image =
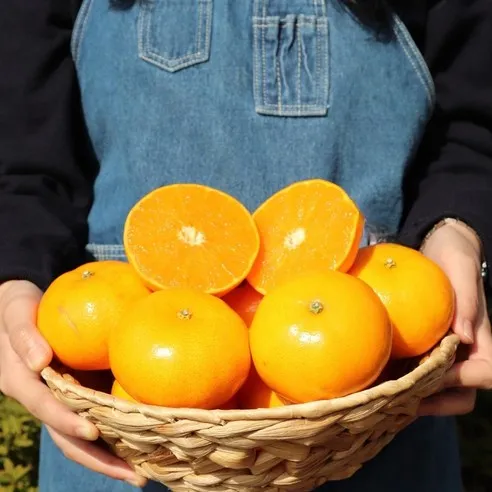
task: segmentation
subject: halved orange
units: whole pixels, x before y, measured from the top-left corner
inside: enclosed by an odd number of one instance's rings
[[[363,232],[364,220],[363,214],[351,198],[340,186],[322,179],[313,179],[294,183],[279,191],[266,200],[252,215],[259,230],[261,243],[259,253],[247,278],[248,282],[260,293],[265,294],[273,287],[301,273],[318,272],[329,270],[346,272],[355,260]]]
[[[223,295],[241,283],[250,270],[259,250],[259,234],[251,214],[238,200],[222,191],[199,184],[172,184],[155,189],[134,205],[127,217],[124,230],[124,246],[128,259],[148,287],[154,290],[176,287],[196,289],[208,294]]]

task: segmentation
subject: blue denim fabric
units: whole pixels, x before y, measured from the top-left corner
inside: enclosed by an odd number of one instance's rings
[[[395,234],[400,221],[402,204],[401,185],[406,166],[414,154],[434,104],[434,88],[429,72],[403,24],[394,16],[390,35],[381,37],[362,24],[337,0],[156,0],[140,2],[128,11],[110,11],[106,0],[85,0],[75,27],[72,48],[77,67],[88,130],[101,167],[95,186],[95,202],[90,214],[90,249],[99,259],[124,258],[121,235],[126,214],[138,199],[155,187],[176,182],[199,182],[232,193],[252,211],[271,194],[294,181],[317,177],[336,181],[353,197],[367,218],[366,242],[371,234]],[[404,492],[461,492],[458,454],[453,420],[447,419],[421,419],[400,435],[379,455],[351,479],[321,487],[328,492],[392,492],[399,488]],[[132,489],[67,462],[43,433],[41,469],[41,492],[90,491],[120,492]]]

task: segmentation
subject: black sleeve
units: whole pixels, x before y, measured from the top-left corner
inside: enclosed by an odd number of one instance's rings
[[[492,3],[488,0],[447,0],[439,2],[429,10],[423,44],[423,52],[435,81],[437,103],[434,116],[428,126],[420,149],[407,175],[404,188],[405,198],[405,209],[400,238],[404,244],[417,247],[434,224],[446,217],[459,218],[470,225],[479,235],[483,243],[486,257],[492,260]]]
[[[78,2],[73,0],[0,0],[0,282],[13,279],[27,279],[44,289],[54,277],[81,262],[87,235],[87,215],[91,200],[92,181],[95,169],[83,126],[76,77],[70,53],[70,38]]]

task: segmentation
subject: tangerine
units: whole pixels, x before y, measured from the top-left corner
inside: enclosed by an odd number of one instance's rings
[[[111,394],[116,397],[136,403],[137,401],[128,394],[122,387],[117,380],[114,380],[111,390]]]
[[[125,262],[108,260],[88,263],[61,275],[52,282],[44,294],[39,304],[37,316],[37,326],[59,360],[69,368],[83,370],[98,370],[109,369],[108,344],[109,334],[112,328],[117,328],[131,304],[150,295],[150,291],[145,287],[131,266]]]
[[[225,295],[223,299],[235,312],[239,314],[248,327],[250,326],[260,302],[261,302],[263,295],[253,289],[249,283],[244,282]]]
[[[155,292],[137,302],[121,322],[119,329],[112,332],[109,345],[111,368],[115,377],[130,396],[143,403],[171,407],[185,407],[210,409],[219,408],[235,395],[247,377],[251,361],[248,337],[248,329],[242,319],[222,299],[196,290],[175,288]]]
[[[340,397],[363,389],[375,381],[387,363],[390,354],[392,330],[388,314],[382,302],[369,286],[362,281],[345,273],[333,271],[326,271],[298,276],[279,285],[266,294],[259,306],[250,329],[250,346],[255,368],[263,381],[284,400],[296,403]]]
[[[402,245],[389,243],[381,243],[361,248],[350,273],[367,283],[378,295],[388,310],[393,326],[393,345],[391,358],[395,359],[406,358],[422,355],[438,343],[450,328],[454,313],[454,292],[448,277],[438,265],[418,251]]]
[[[241,408],[245,409],[268,408],[272,408],[282,406],[285,404],[273,390],[272,390],[262,381],[253,365],[252,365],[247,379],[245,383],[239,391],[238,396],[238,401]]]

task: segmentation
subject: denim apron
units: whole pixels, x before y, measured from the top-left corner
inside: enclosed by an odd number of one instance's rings
[[[110,11],[107,0],[84,0],[73,34],[72,51],[76,63],[87,126],[101,168],[95,184],[95,199],[90,215],[90,252],[98,259],[125,259],[121,236],[127,212],[138,199],[154,188],[173,182],[199,182],[230,192],[252,210],[273,193],[294,181],[316,177],[336,181],[352,196],[367,218],[365,243],[373,236],[397,233],[402,207],[401,185],[406,166],[413,157],[434,105],[434,86],[426,66],[400,19],[395,14],[387,31],[381,35],[362,23],[339,0],[146,0],[125,11]],[[457,492],[462,490],[456,433],[453,419],[420,418],[350,479],[326,484],[321,489],[327,492],[418,492]],[[134,490],[128,485],[100,476],[66,460],[43,430],[40,471],[40,492],[121,492]],[[152,482],[145,490],[158,491],[166,488]]]

